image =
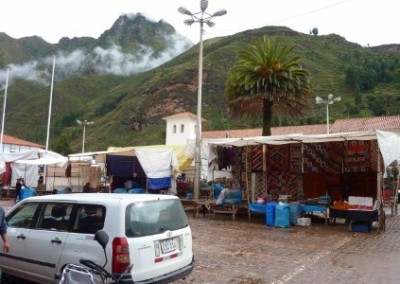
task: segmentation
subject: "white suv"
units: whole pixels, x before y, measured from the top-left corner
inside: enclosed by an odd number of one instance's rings
[[[28,198],[20,202],[9,211],[6,217],[8,224],[8,236],[11,248],[9,253],[0,253],[3,284],[7,283],[7,279],[14,276],[40,283],[58,283],[63,269],[69,263],[79,264],[80,258],[88,259],[102,265],[106,262],[103,250],[94,239],[94,234],[99,230],[107,231],[110,241],[106,248],[108,262],[105,268],[116,276],[124,272],[127,266],[134,264],[129,277],[123,283],[168,283],[185,277],[194,269],[194,261],[191,230],[180,200],[176,196],[147,194],[78,193],[74,194],[52,195]]]

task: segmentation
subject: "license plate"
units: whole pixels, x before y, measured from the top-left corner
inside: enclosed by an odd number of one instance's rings
[[[170,238],[172,239],[169,239],[161,241],[161,245],[163,253],[166,253],[174,251],[177,249],[177,243],[175,238]]]

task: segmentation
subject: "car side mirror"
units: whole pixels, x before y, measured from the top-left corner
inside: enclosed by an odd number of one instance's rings
[[[104,251],[107,245],[109,240],[109,236],[108,235],[105,231],[101,230],[97,231],[94,238],[102,247]]]

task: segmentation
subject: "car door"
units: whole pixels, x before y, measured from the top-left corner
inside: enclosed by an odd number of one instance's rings
[[[75,208],[72,215],[76,217],[73,218],[72,226],[69,233],[67,243],[65,244],[64,251],[60,260],[59,268],[60,268],[67,264],[72,263],[78,264],[81,258],[92,260],[96,263],[101,264],[105,264],[105,257],[102,248],[94,238],[94,234],[99,230],[103,230],[106,214],[106,206],[99,204],[75,204]]]
[[[11,249],[6,255],[6,253],[1,256],[1,265],[3,270],[11,274],[24,274],[26,265],[26,263],[30,261],[31,257],[26,254],[26,245],[29,239],[33,227],[35,227],[36,217],[40,203],[36,202],[26,202],[16,206],[7,216],[6,218],[8,225],[8,229],[7,234]]]
[[[27,265],[25,269],[31,273],[32,278],[37,281],[49,283],[54,282],[57,267],[67,239],[70,227],[70,219],[72,207],[72,204],[48,203],[41,208],[36,228],[30,233],[26,247],[26,255],[32,258],[31,260]]]

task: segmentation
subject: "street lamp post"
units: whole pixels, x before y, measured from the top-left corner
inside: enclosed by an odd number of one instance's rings
[[[326,104],[326,112],[327,130],[327,134],[329,134],[329,105],[331,105],[335,102],[337,101],[341,101],[341,97],[333,97],[333,94],[329,94],[327,98],[328,99],[324,99],[318,96],[316,98],[316,103],[319,104]]]
[[[194,189],[194,198],[195,200],[199,199],[200,186],[201,164],[201,157],[200,153],[201,145],[201,123],[202,101],[202,86],[203,64],[203,31],[204,22],[208,27],[212,27],[216,24],[211,21],[213,17],[226,15],[227,11],[224,9],[219,10],[212,14],[207,13],[206,10],[208,6],[208,0],[200,0],[200,7],[201,11],[196,13],[192,13],[185,8],[181,7],[178,8],[178,11],[183,14],[192,17],[184,21],[185,24],[190,26],[194,23],[200,23],[200,34],[199,51],[198,86],[197,109],[197,122],[196,131],[195,154],[195,166]]]
[[[76,120],[76,121],[79,125],[83,125],[83,130],[82,147],[82,153],[84,153],[85,143],[85,138],[86,126],[91,125],[95,122],[84,120],[85,121]]]

